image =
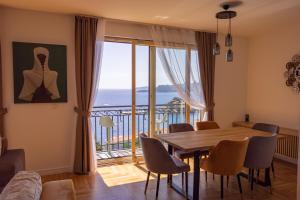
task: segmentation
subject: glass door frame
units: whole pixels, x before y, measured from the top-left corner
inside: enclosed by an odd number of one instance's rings
[[[132,142],[132,159],[134,162],[138,161],[136,154],[136,45],[141,45],[149,47],[149,85],[148,95],[149,99],[148,102],[149,106],[148,135],[150,137],[155,137],[155,119],[156,97],[156,49],[157,47],[152,41],[133,39],[114,37],[110,37],[106,36],[105,38],[105,42],[111,42],[124,43],[131,44],[132,48],[132,73],[131,71],[132,79],[132,107],[131,105],[132,111]],[[185,79],[185,83],[187,91],[189,91],[190,87],[191,52],[191,48],[186,48],[186,56]],[[190,121],[190,106],[187,104],[185,104],[186,113],[185,120],[188,124]]]

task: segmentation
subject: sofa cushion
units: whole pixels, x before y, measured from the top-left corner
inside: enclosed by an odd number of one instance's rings
[[[61,180],[57,181],[52,181],[44,183],[43,186],[41,198],[41,200],[64,200],[75,200],[74,188],[72,180]]]
[[[12,178],[4,189],[0,196],[0,199],[3,200],[39,200],[41,195],[42,187],[41,179],[40,175],[34,172],[24,171],[20,171],[22,172],[19,172]]]

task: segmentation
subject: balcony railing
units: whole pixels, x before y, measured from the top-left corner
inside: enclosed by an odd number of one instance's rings
[[[103,152],[110,150],[115,151],[122,150],[131,149],[132,141],[132,110],[130,105],[126,106],[104,106],[94,107],[91,113],[92,130],[95,137],[96,145],[96,150]],[[156,105],[155,112],[156,125],[155,128],[156,133],[161,134],[166,133],[168,125],[174,123],[180,123],[185,122],[185,112],[186,112],[184,104],[164,104],[162,105]],[[142,133],[148,133],[149,129],[149,105],[136,105],[136,146],[140,148],[140,144],[139,135]],[[107,142],[107,129],[100,124],[100,116],[108,116],[112,119],[114,123],[114,127],[110,131],[110,143]],[[191,124],[195,124],[193,123],[200,120],[200,111],[195,109],[190,109],[190,120]]]

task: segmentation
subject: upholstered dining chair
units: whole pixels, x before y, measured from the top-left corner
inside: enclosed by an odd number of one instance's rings
[[[263,123],[255,123],[252,128],[252,129],[268,132],[275,134],[278,134],[279,132],[279,128],[280,130],[279,126],[271,124]],[[275,176],[275,172],[273,160],[271,166],[271,167],[274,178]],[[257,172],[257,176],[259,176],[259,169]]]
[[[169,133],[182,132],[194,131],[194,129],[192,125],[188,123],[181,123],[177,124],[170,124],[168,128],[168,131]],[[186,159],[190,159],[188,158],[193,157],[193,153],[190,153],[175,149],[174,152],[176,156],[182,160]]]
[[[168,131],[169,133],[182,132],[194,131],[194,129],[192,125],[188,123],[180,123],[176,124],[170,124],[168,128]],[[174,149],[174,155],[183,161],[185,160],[183,159],[187,159],[187,163],[189,164],[189,158],[193,157],[193,152],[186,152],[178,149]],[[182,186],[183,188],[184,180],[184,175],[182,172]]]
[[[158,196],[160,180],[160,175],[163,174],[168,174],[168,175],[181,173],[185,173],[185,182],[186,182],[185,186],[186,198],[188,198],[188,173],[190,170],[190,166],[179,159],[173,156],[169,155],[169,154],[163,145],[160,141],[154,138],[150,138],[145,135],[146,134],[141,134],[140,136],[145,163],[148,170],[147,179],[144,192],[146,194],[147,189],[149,181],[150,173],[157,173],[157,175],[156,199]]]
[[[218,129],[220,128],[218,124],[214,121],[202,121],[200,122],[196,122],[196,130],[205,130],[214,129]]]
[[[218,124],[214,121],[202,121],[200,122],[196,122],[196,129],[199,130],[203,130],[218,129],[220,128]],[[205,179],[207,183],[207,170],[205,173]],[[228,187],[229,178],[228,176],[227,179],[227,185]],[[215,177],[213,173],[213,181]]]
[[[275,152],[277,142],[277,138],[276,134],[272,134],[274,135],[268,137],[258,136],[252,137],[249,141],[248,147],[244,164],[245,167],[250,169],[250,173],[249,178],[251,181],[251,190],[253,190],[254,174],[254,169],[266,169],[270,169],[273,158],[273,156]],[[271,190],[271,181],[269,175],[270,174],[266,174],[267,177],[270,185],[270,192]]]
[[[243,167],[249,141],[247,137],[243,140],[239,141],[224,140],[218,143],[216,147],[211,150],[209,157],[205,158],[201,160],[201,168],[207,171],[221,176],[221,198],[223,199],[224,194],[223,187],[223,176],[237,176],[238,183],[240,192],[242,195],[242,188],[240,180],[240,173]]]

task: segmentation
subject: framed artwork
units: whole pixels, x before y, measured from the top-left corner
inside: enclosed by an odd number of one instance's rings
[[[300,55],[297,55],[297,54],[292,57],[291,61],[286,64],[286,70],[284,74],[284,75],[286,79],[286,85],[291,88],[298,94],[300,94]]]
[[[14,85],[14,103],[52,103],[67,102],[67,63],[66,58],[67,54],[67,50],[65,45],[42,44],[36,43],[13,42],[13,63]]]

